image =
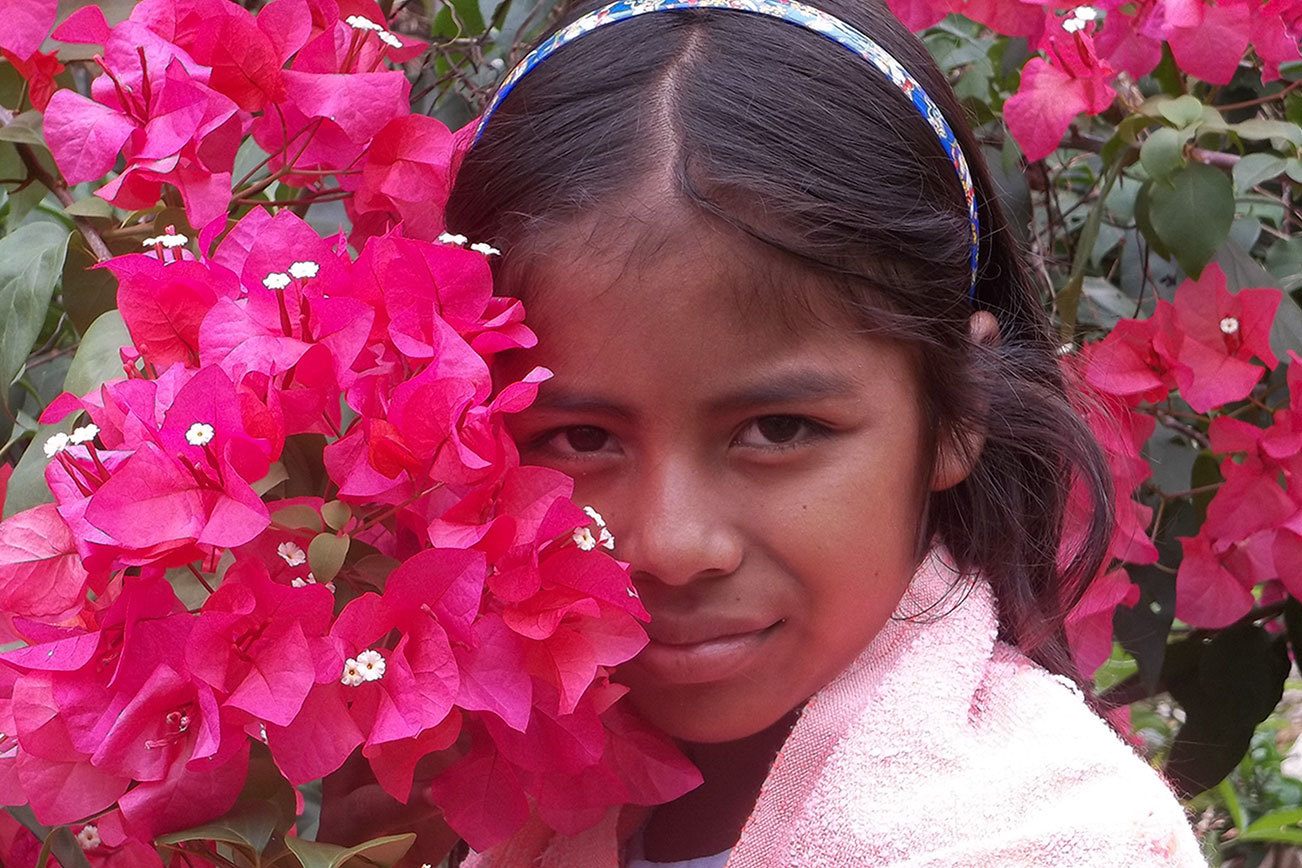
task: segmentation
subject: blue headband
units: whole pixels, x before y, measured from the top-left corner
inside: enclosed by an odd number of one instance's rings
[[[871,63],[904,94],[927,121],[952,163],[965,195],[970,219],[970,296],[974,296],[977,277],[980,227],[974,185],[968,163],[957,139],[941,112],[922,87],[897,60],[869,37],[834,16],[795,0],[619,0],[582,16],[553,33],[519,62],[504,79],[480,119],[473,140],[479,141],[491,116],[524,76],[561,47],[600,27],[653,12],[704,9],[728,10],[761,15],[803,27],[835,42]]]

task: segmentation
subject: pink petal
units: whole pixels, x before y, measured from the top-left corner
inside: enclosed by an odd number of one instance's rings
[[[22,59],[26,59],[38,50],[55,22],[57,11],[57,0],[0,0],[0,20],[5,23],[0,29],[0,47],[11,52]]]
[[[77,183],[99,179],[111,169],[125,143],[136,128],[136,124],[124,114],[87,98],[68,88],[54,92],[45,114],[44,134],[57,163],[67,182]]]
[[[53,504],[43,504],[0,522],[0,611],[36,618],[58,616],[82,601],[89,576],[77,552],[75,539]]]

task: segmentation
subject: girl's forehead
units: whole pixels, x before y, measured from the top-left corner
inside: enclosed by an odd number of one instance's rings
[[[635,203],[619,208],[603,208],[557,225],[506,252],[499,283],[502,292],[524,298],[529,323],[543,331],[576,316],[611,335],[643,330],[687,318],[703,330],[781,341],[802,340],[813,334],[860,331],[844,306],[838,289],[827,276],[720,221],[684,205]]]

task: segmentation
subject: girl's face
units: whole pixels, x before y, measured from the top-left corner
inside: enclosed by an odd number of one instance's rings
[[[576,478],[576,502],[597,508],[616,537],[615,557],[630,562],[634,584],[650,614],[650,646],[616,673],[642,715],[674,737],[693,742],[730,742],[768,728],[836,676],[867,646],[896,607],[914,571],[927,458],[918,390],[909,355],[896,345],[854,334],[849,325],[785,325],[737,292],[745,273],[761,273],[763,253],[689,218],[659,235],[660,244],[624,231],[623,242],[593,243],[602,221],[593,217],[579,244],[552,246],[528,265],[528,286],[506,286],[525,295],[530,323],[540,336],[539,347],[505,360],[507,377],[541,364],[554,372],[534,406],[511,422],[524,462],[557,468]]]

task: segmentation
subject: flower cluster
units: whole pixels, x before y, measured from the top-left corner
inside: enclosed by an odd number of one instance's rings
[[[123,351],[125,376],[85,396],[65,394],[46,409],[48,424],[76,415],[90,420],[46,440],[46,478],[55,500],[0,523],[0,609],[27,646],[2,656],[0,799],[28,803],[45,824],[71,823],[99,812],[97,846],[119,847],[214,817],[229,809],[243,785],[251,739],[265,742],[285,779],[296,785],[333,773],[359,746],[385,790],[406,801],[417,761],[468,733],[472,752],[435,782],[432,794],[456,829],[478,847],[495,842],[525,821],[531,805],[554,827],[573,832],[596,820],[609,803],[662,801],[695,784],[695,770],[624,712],[605,672],[642,649],[646,616],[599,514],[573,505],[568,477],[520,463],[502,420],[530,404],[546,370],[494,389],[489,364],[497,352],[534,343],[518,301],[492,296],[489,265],[480,251],[390,235],[370,240],[356,260],[291,213],[252,210],[207,258],[197,258],[165,236],[147,239],[153,250],[112,259],[121,312],[134,344]],[[321,493],[284,497],[281,483],[290,454],[324,469]],[[167,579],[178,571],[216,589],[188,609]],[[651,751],[655,768],[636,769]]]
[[[1111,106],[1117,95],[1112,86],[1119,70],[1137,78],[1153,71],[1161,61],[1164,42],[1182,71],[1211,84],[1228,84],[1250,47],[1261,60],[1265,81],[1278,79],[1281,63],[1299,60],[1299,40],[1302,36],[1302,4],[1295,0],[1220,0],[1214,4],[1196,0],[1103,0],[1092,5],[1046,0],[1003,2],[996,0],[888,0],[891,9],[915,31],[929,26],[951,13],[962,14],[1002,34],[1025,38],[1044,55],[1032,58],[1023,68],[1020,89],[1005,105],[1005,120],[1029,159],[1037,160],[1055,150],[1072,121],[1080,114],[1099,114]]]
[[[426,44],[383,28],[380,8],[371,0],[339,4],[334,0],[273,0],[254,14],[228,0],[145,0],[133,8],[129,19],[110,29],[99,6],[85,5],[57,27],[53,37],[62,42],[103,46],[94,59],[102,74],[93,81],[89,98],[67,88],[48,95],[36,85],[51,79],[38,52],[29,62],[35,104],[46,111],[45,136],[65,179],[72,183],[97,180],[123,159],[125,168],[95,193],[126,210],[153,207],[166,185],[179,191],[191,226],[219,231],[228,211],[279,181],[305,191],[309,197],[352,195],[349,207],[362,234],[380,234],[404,219],[411,224],[408,236],[432,239],[441,229],[441,200],[445,197],[454,138],[439,122],[409,113],[410,83],[402,70],[390,67],[421,54]],[[266,178],[234,177],[237,152],[247,135],[265,154]]]
[[[1302,368],[1292,352],[1286,380],[1292,404],[1272,408],[1253,397],[1264,375],[1280,363],[1270,344],[1270,333],[1283,294],[1277,289],[1247,288],[1231,294],[1221,267],[1212,264],[1197,280],[1187,280],[1177,288],[1173,301],[1159,300],[1151,318],[1120,321],[1104,340],[1086,346],[1067,363],[1094,395],[1085,411],[1108,456],[1119,503],[1111,553],[1114,564],[1156,564],[1159,555],[1148,534],[1154,510],[1134,497],[1152,473],[1143,451],[1159,420],[1196,439],[1219,458],[1219,479],[1207,485],[1206,518],[1195,535],[1180,539],[1183,554],[1177,574],[1175,616],[1191,626],[1219,629],[1247,615],[1257,601],[1252,589],[1263,585],[1262,600],[1280,596],[1280,585],[1291,594],[1302,592],[1302,413]],[[1139,594],[1120,567],[1096,582],[1068,625],[1077,659],[1086,671],[1092,671],[1107,657],[1111,642],[1111,613],[1119,605],[1134,605]],[[1264,425],[1240,417],[1245,410],[1262,414]]]
[[[517,382],[496,382],[490,371],[496,354],[536,343],[519,301],[494,295],[489,260],[498,250],[443,231],[442,216],[458,139],[434,119],[410,115],[407,77],[385,65],[419,53],[422,44],[391,31],[371,0],[272,0],[255,15],[226,0],[144,1],[112,29],[97,6],[82,7],[55,30],[56,40],[104,45],[89,97],[58,89],[49,101],[44,130],[62,174],[76,183],[120,171],[96,193],[124,209],[154,206],[167,186],[178,190],[198,237],[155,228],[139,250],[104,262],[117,283],[117,307],[131,340],[121,351],[122,375],[86,394],[63,393],[43,411],[45,478],[53,500],[0,521],[0,632],[12,646],[0,656],[0,804],[27,805],[43,825],[68,825],[93,864],[160,865],[153,839],[229,812],[245,786],[255,744],[294,787],[329,776],[359,753],[378,785],[398,800],[429,799],[473,847],[490,847],[534,817],[565,833],[587,828],[613,804],[666,802],[699,783],[699,774],[670,743],[629,714],[608,672],[644,647],[646,614],[599,512],[572,503],[572,480],[557,471],[522,465],[504,420],[530,405],[549,372],[536,368]],[[332,176],[353,220],[353,236],[324,238],[289,208],[251,207],[241,199],[278,181],[318,193]],[[265,151],[260,181],[231,180],[236,150],[251,140]],[[440,750],[452,759],[431,783],[416,765]],[[38,46],[54,17],[30,24]]]

